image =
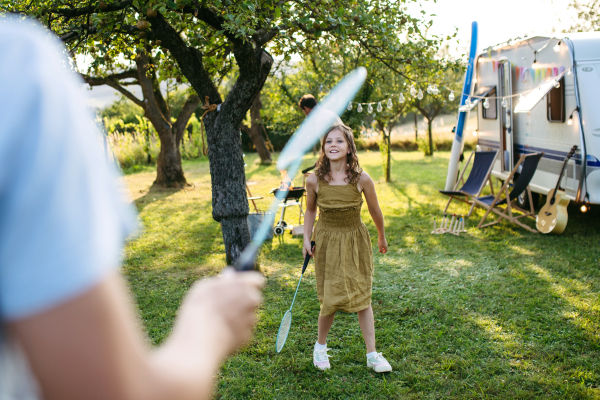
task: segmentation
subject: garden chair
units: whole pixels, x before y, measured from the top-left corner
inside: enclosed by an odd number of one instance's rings
[[[457,200],[472,205],[467,216],[470,216],[475,206],[475,202],[469,201],[469,197],[478,197],[488,181],[493,195],[494,192],[490,174],[498,153],[497,151],[477,152],[473,151],[469,157],[453,190],[449,191],[440,190],[441,193],[450,197],[444,211],[445,215],[452,200]],[[473,166],[466,182],[465,183],[463,177],[468,166],[474,155]],[[457,190],[460,181],[464,182],[462,187]]]
[[[523,154],[503,184],[497,195],[491,195],[474,198],[474,203],[486,209],[487,211],[479,223],[477,228],[483,228],[497,223],[504,219],[516,224],[532,232],[537,233],[538,231],[517,220],[524,217],[535,217],[535,213],[532,198],[531,191],[529,185],[537,169],[538,164],[544,153]],[[530,210],[526,211],[514,205],[513,202],[526,191],[529,200]],[[485,220],[492,211],[500,217],[495,221],[484,225]],[[519,211],[523,215],[514,216],[513,210]],[[513,184],[512,189],[509,194],[509,186]],[[518,179],[514,179],[519,169]],[[501,209],[502,204],[507,206]],[[503,199],[500,198],[504,195]]]

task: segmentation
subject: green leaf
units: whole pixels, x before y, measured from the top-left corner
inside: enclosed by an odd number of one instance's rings
[[[275,19],[279,19],[281,16],[281,9],[280,7],[276,7],[274,17]]]
[[[337,11],[337,15],[339,18],[343,17],[344,13],[344,9],[341,7],[339,7]]]
[[[177,4],[172,1],[167,1],[167,3],[166,3],[169,8],[173,9],[177,9]]]

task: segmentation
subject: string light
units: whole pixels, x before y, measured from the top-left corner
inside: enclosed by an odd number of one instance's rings
[[[483,106],[485,109],[489,109],[490,105],[489,99],[485,99],[484,103],[483,101]]]
[[[432,91],[434,95],[438,95],[439,94],[439,90],[436,83],[435,85],[434,83],[432,90]]]
[[[560,82],[557,80],[555,80],[553,84],[554,88],[559,88],[560,86]]]
[[[388,109],[392,109],[393,105],[391,97],[390,99],[388,99],[387,103],[387,107]]]
[[[423,99],[423,92],[420,88],[418,91],[417,97],[419,100]]]
[[[370,102],[368,105],[367,111],[369,114],[373,113],[373,110],[372,105]]]
[[[352,103],[350,102],[347,107],[348,112],[349,111],[352,110]]]
[[[405,102],[405,98],[403,94],[401,92],[399,95],[399,101],[400,103],[404,103]]]
[[[357,112],[361,113],[363,110],[362,105],[359,103],[357,107]]]
[[[573,115],[571,114],[567,122],[567,123],[570,127],[573,123]]]
[[[426,90],[428,94],[432,94],[433,90],[432,86],[430,85],[432,84],[428,84],[427,88]]]
[[[583,204],[580,209],[581,209],[582,214],[583,213],[586,213],[588,210],[589,209],[587,205]]]
[[[377,112],[380,113],[381,113],[383,109],[381,103],[382,102],[379,102],[377,108]]]
[[[410,91],[410,95],[414,97],[417,95],[417,92],[414,86],[415,85],[411,86]]]
[[[561,41],[557,41],[559,42],[553,47],[553,49],[555,52],[559,52],[560,50]]]
[[[451,91],[448,98],[449,98],[449,101],[454,101],[455,97],[454,93],[455,92]]]
[[[503,98],[502,101],[502,106],[503,108],[507,108],[508,106],[508,102],[506,98]]]

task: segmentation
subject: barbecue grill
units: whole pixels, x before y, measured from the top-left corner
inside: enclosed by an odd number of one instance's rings
[[[285,212],[287,207],[296,206],[300,206],[300,218],[303,214],[300,200],[306,191],[305,187],[291,187],[285,197],[281,201],[280,207],[282,208],[280,216],[280,219],[273,229],[274,235],[279,236],[283,234],[288,225],[284,220]],[[278,188],[273,188],[270,193],[276,196],[280,189]]]

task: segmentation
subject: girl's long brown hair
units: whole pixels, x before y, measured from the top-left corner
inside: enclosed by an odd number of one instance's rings
[[[350,154],[347,154],[347,158],[346,162],[347,166],[346,170],[347,176],[346,181],[350,184],[355,184],[359,181],[362,170],[359,164],[356,147],[354,142],[352,129],[341,122],[331,127],[322,139],[320,156],[316,164],[315,174],[319,180],[324,180],[328,181],[332,179],[330,162],[325,153],[324,147],[328,134],[334,130],[340,130],[343,134],[346,140]]]

